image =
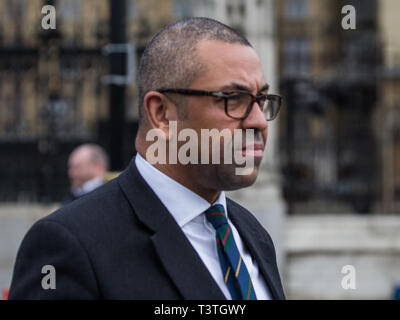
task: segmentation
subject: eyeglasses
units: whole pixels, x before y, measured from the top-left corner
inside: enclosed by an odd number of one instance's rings
[[[163,88],[155,91],[162,93],[172,93],[185,95],[202,96],[212,96],[218,98],[217,102],[224,100],[225,108],[225,112],[227,116],[234,119],[243,120],[249,115],[255,102],[256,102],[265,115],[266,120],[269,121],[273,120],[278,116],[282,101],[282,96],[271,94],[266,94],[254,95],[248,91],[238,90],[234,90],[226,92],[218,91],[208,91],[193,89],[185,89]]]

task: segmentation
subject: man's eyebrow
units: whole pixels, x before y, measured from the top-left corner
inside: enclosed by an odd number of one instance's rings
[[[234,90],[239,90],[250,91],[250,89],[245,85],[240,84],[232,82],[233,83],[231,83],[220,88],[219,91]]]
[[[270,84],[264,84],[263,87],[258,91],[260,92],[268,90],[270,86],[268,85]]]
[[[244,85],[237,83],[231,83],[228,85],[226,85],[220,88],[219,91],[236,90],[241,90],[251,92],[252,90],[248,87],[245,85]],[[263,87],[257,92],[261,92],[269,89],[269,84],[264,84]]]

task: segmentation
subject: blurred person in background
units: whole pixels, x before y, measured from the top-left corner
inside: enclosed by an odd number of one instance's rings
[[[104,184],[105,180],[105,174],[108,168],[108,157],[105,151],[99,146],[95,144],[84,144],[74,149],[70,155],[68,162],[68,175],[70,180],[71,186],[68,194],[64,200],[63,204],[66,204],[94,190]]]

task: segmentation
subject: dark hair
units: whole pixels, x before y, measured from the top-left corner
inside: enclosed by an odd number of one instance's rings
[[[175,87],[186,87],[207,69],[196,57],[196,46],[198,42],[205,39],[210,40],[217,40],[229,43],[237,43],[247,46],[251,46],[247,39],[225,24],[209,18],[196,17],[182,19],[161,29],[152,39],[145,49],[140,62],[138,73],[139,103],[139,124],[143,119],[143,105],[144,97],[147,92],[160,88]]]

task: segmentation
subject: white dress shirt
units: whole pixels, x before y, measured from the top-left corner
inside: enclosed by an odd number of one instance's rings
[[[168,210],[176,221],[193,247],[196,251],[214,279],[227,299],[232,299],[227,286],[224,281],[217,251],[215,236],[216,231],[212,225],[206,218],[204,212],[212,205],[207,201],[198,195],[158,170],[147,161],[137,152],[135,162],[139,172],[146,182],[153,190],[163,204]],[[237,230],[230,220],[227,213],[225,193],[222,191],[218,199],[214,204],[220,204],[224,207],[232,233],[240,254],[250,274],[256,295],[258,300],[268,300],[272,298],[256,262],[245,248]]]

